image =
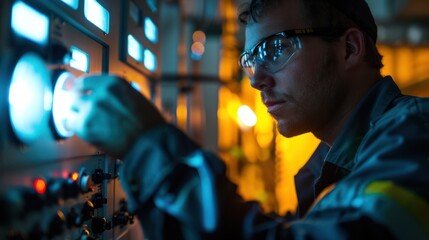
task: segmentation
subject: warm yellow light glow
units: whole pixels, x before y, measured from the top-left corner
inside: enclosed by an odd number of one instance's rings
[[[180,95],[179,94],[178,99],[176,111],[177,124],[181,129],[186,131],[187,127],[186,122],[187,124],[187,103],[186,96]]]
[[[384,66],[382,69],[382,75],[392,75],[396,82],[401,86],[405,86],[416,83],[421,80],[425,80],[429,78],[429,68],[427,67],[429,63],[429,47],[411,47],[407,46],[395,47],[385,46],[383,45],[378,47],[380,52],[383,56],[383,62]]]
[[[274,122],[272,118],[267,111],[266,107],[263,103],[261,99],[261,97],[258,93],[255,98],[255,112],[257,116],[258,120],[256,126],[255,124],[254,133],[255,134],[257,143],[261,148],[266,149],[270,147],[273,143],[274,133],[275,131],[274,126]]]
[[[231,106],[230,105],[234,96],[231,92],[227,87],[221,87],[219,90],[219,95],[218,124],[218,133],[219,149],[230,149],[237,145],[238,137],[238,125],[234,124],[234,120],[230,117],[234,109],[230,110]]]
[[[239,125],[243,128],[249,128],[255,126],[256,122],[257,122],[257,118],[255,114],[252,109],[248,106],[247,105],[243,105],[239,107],[237,111]]]
[[[289,211],[291,212],[295,212],[298,203],[296,194],[294,177],[302,166],[306,163],[320,142],[320,141],[311,134],[308,133],[291,138],[286,138],[280,135],[276,139],[276,154],[277,170],[280,174],[276,186],[276,195],[279,206],[278,213],[283,214]]]
[[[240,101],[236,95],[230,95],[229,102],[228,100],[227,107],[227,111],[229,116],[235,121],[237,121],[237,113],[238,109],[240,106]]]

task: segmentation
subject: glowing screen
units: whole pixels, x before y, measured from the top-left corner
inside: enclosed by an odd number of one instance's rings
[[[137,61],[140,62],[142,62],[143,58],[143,48],[141,44],[131,35],[128,35],[128,54]]]
[[[53,96],[53,106],[52,111],[55,129],[58,135],[62,138],[71,137],[74,133],[68,128],[67,123],[72,114],[71,111],[71,106],[73,102],[73,96],[70,90],[72,89],[75,79],[75,78],[71,73],[67,72],[62,72],[59,76],[55,84]]]
[[[25,38],[34,42],[41,45],[46,45],[48,41],[49,29],[49,18],[32,8],[28,5],[20,1],[17,1],[12,8],[11,23],[12,29],[16,35]]]
[[[95,0],[85,0],[84,14],[86,18],[100,29],[107,34],[109,31],[110,24],[109,17],[109,12],[99,3]]]
[[[156,57],[150,50],[146,49],[144,51],[144,66],[149,70],[153,72],[156,70]]]
[[[48,69],[42,59],[34,53],[27,53],[20,58],[13,71],[9,91],[9,108],[12,127],[15,134],[22,142],[27,143],[33,142],[35,140],[43,134],[43,124],[46,123],[49,116],[48,113],[51,109],[52,105],[52,90],[49,73]]]
[[[145,35],[151,42],[156,43],[158,40],[158,31],[157,27],[154,23],[150,18],[147,17],[146,16],[144,25],[145,29]]]
[[[60,0],[72,8],[76,10],[78,7],[79,0]]]
[[[74,68],[83,72],[89,72],[89,55],[85,52],[81,50],[74,46],[73,45],[70,49],[71,55],[70,66]]]

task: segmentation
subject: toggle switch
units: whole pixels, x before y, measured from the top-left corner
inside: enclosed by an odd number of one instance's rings
[[[103,173],[105,172],[101,169],[96,169],[92,175],[92,179],[95,184],[99,184],[103,182],[104,180],[108,180],[112,178],[112,174],[108,173]]]

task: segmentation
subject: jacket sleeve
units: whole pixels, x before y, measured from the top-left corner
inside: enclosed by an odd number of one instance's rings
[[[262,214],[257,202],[244,202],[236,191],[236,186],[227,179],[223,162],[214,155],[204,151],[174,126],[165,124],[147,132],[138,140],[124,159],[120,174],[120,180],[123,187],[128,196],[128,208],[137,215],[142,225],[145,236],[149,239],[241,239],[252,236],[254,230],[252,226],[255,222],[262,222],[268,226],[278,225],[282,222],[273,217]]]

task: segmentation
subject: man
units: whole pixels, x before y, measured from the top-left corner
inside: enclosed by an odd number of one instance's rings
[[[156,109],[121,79],[111,76],[94,76],[81,80],[78,90],[82,93],[75,106],[78,117],[74,128],[81,138],[124,161],[120,176],[124,189],[128,193],[131,209],[136,212],[149,239],[358,239],[366,237],[384,239],[429,239],[429,100],[402,95],[391,78],[380,76],[381,58],[375,46],[378,31],[365,0],[254,0],[242,9],[240,20],[246,24],[245,50],[240,59],[241,66],[251,79],[252,86],[260,91],[269,113],[277,120],[280,133],[289,138],[310,131],[330,147],[314,189],[316,200],[300,221],[286,223],[279,217],[265,215],[260,212],[257,203],[243,202],[224,174],[224,167],[217,157],[202,150],[178,130],[164,121]]]

